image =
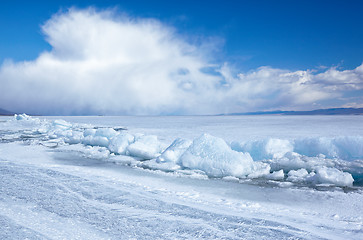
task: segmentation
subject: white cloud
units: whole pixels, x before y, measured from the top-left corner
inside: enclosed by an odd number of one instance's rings
[[[354,105],[354,101],[357,101],[356,97],[349,97],[349,92],[363,89],[363,64],[352,70],[339,71],[335,68],[328,68],[324,73],[314,74],[314,71],[291,71],[267,67],[263,67],[245,74],[240,74],[235,78],[232,77],[227,66],[222,67],[221,72],[224,77],[229,80],[228,93],[231,105],[235,104],[236,110],[240,105],[249,106],[241,109],[242,111],[254,109],[260,110],[283,109],[298,109],[302,110],[322,107],[320,108]],[[344,98],[339,98],[344,95],[348,96]],[[341,101],[336,103],[338,97]],[[359,97],[363,101],[363,96]]]
[[[358,90],[363,89],[363,64],[356,68],[357,69],[340,71],[335,68],[331,68],[326,71],[315,76],[315,78],[316,82],[320,83],[324,85],[325,85],[333,90],[342,90],[340,91],[349,90]]]
[[[290,108],[298,109],[311,108],[312,104],[324,107],[322,103],[341,96],[350,91],[363,89],[363,65],[351,70],[340,71],[335,68],[331,68],[320,74],[315,74],[311,71],[292,71],[264,67],[242,74],[233,74],[227,64],[219,67],[209,61],[210,54],[205,53],[206,48],[210,43],[203,45],[203,51],[197,46],[188,43],[171,28],[154,19],[133,19],[127,16],[117,17],[114,13],[107,11],[96,11],[92,8],[84,10],[71,9],[67,12],[54,15],[42,28],[47,40],[52,47],[51,51],[41,53],[36,60],[14,63],[8,60],[0,68],[0,107],[14,111],[43,114],[207,114]],[[209,74],[201,70],[209,68],[219,69],[221,75]],[[351,99],[346,95],[342,104],[349,105]],[[355,98],[352,104],[362,100]]]
[[[212,87],[217,78],[201,72],[198,69],[210,66],[196,48],[179,38],[172,28],[163,25],[156,20],[146,19],[117,18],[109,11],[98,12],[92,9],[80,10],[71,9],[69,12],[53,16],[42,28],[47,40],[52,47],[52,51],[42,53],[36,60],[17,63],[8,62],[3,65],[0,72],[1,88],[0,99],[2,103],[6,102],[6,108],[16,111],[24,111],[45,114],[97,113],[126,114],[155,114],[182,111],[204,100],[196,96],[197,92]]]

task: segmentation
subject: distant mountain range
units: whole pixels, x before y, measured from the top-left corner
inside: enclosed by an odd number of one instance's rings
[[[0,108],[0,115],[4,115],[2,116],[6,115],[4,116],[9,115],[13,115],[15,114],[11,112]]]
[[[308,111],[283,111],[279,110],[273,111],[267,111],[251,112],[240,113],[222,114],[219,115],[363,115],[363,108],[331,108],[327,109],[320,109]],[[4,116],[13,115],[14,115],[14,113],[0,108],[0,115]]]
[[[328,109],[320,109],[308,111],[283,111],[279,110],[273,111],[268,111],[252,112],[240,113],[224,114],[227,115],[363,115],[363,108],[330,108]]]

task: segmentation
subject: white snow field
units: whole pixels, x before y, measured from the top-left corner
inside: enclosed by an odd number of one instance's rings
[[[363,239],[363,116],[204,116],[158,117],[33,117],[23,114],[12,117],[0,117],[0,239],[346,239]]]

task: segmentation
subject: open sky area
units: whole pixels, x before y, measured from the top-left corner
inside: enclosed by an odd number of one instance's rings
[[[307,110],[336,107],[363,107],[363,1],[213,1],[144,1],[140,0],[126,1],[16,1],[0,1],[0,107],[11,111],[50,115],[87,115],[91,114],[126,115],[212,114],[275,110]]]

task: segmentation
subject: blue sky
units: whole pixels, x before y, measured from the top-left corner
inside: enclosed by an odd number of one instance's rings
[[[191,1],[187,0],[165,1],[149,1],[145,0],[119,1],[106,0],[99,1],[2,1],[0,11],[0,31],[2,36],[0,40],[0,59],[10,58],[18,60],[33,59],[44,49],[51,49],[45,41],[40,30],[40,25],[61,9],[66,9],[72,6],[82,7],[93,6],[100,8],[116,8],[120,11],[139,17],[156,18],[177,28],[180,33],[188,35],[192,38],[204,37],[218,38],[222,41],[218,60],[227,60],[246,69],[267,65],[278,68],[303,69],[313,68],[321,65],[326,66],[339,65],[346,68],[352,68],[361,64],[363,60],[363,1],[355,1],[243,1],[239,0],[221,1]]]
[[[137,105],[124,108],[116,105],[111,108],[106,108],[107,101],[97,104],[101,107],[94,108],[91,102],[87,102],[88,94],[77,100],[86,102],[72,111],[65,110],[68,105],[64,103],[57,107],[64,109],[55,111],[47,110],[43,112],[34,108],[28,109],[22,101],[9,107],[18,110],[28,110],[44,114],[89,114],[93,113],[118,114],[160,114],[209,113],[279,109],[312,109],[322,107],[359,106],[363,104],[361,87],[362,83],[360,67],[363,61],[363,1],[178,1],[107,1],[15,1],[0,2],[0,60],[3,64],[0,79],[3,83],[10,83],[13,76],[7,65],[10,59],[13,68],[24,69],[21,65],[25,61],[39,65],[42,54],[47,52],[54,54],[51,59],[60,59],[59,52],[65,51],[71,46],[57,45],[60,39],[67,41],[67,35],[58,35],[54,32],[62,23],[53,19],[60,15],[72,17],[68,10],[72,6],[74,11],[83,11],[91,6],[97,16],[106,11],[112,11],[112,17],[105,17],[114,22],[121,16],[140,21],[154,20],[163,26],[159,36],[169,35],[171,48],[175,47],[179,49],[182,64],[178,67],[189,74],[188,80],[172,79],[175,65],[170,66],[170,70],[162,76],[169,76],[161,86],[167,82],[179,86],[182,80],[184,93],[188,94],[193,90],[195,95],[208,91],[213,84],[214,98],[218,99],[215,110],[205,106],[210,95],[205,93],[203,98],[195,99],[199,108],[190,110],[195,104],[185,105],[172,104],[168,106],[158,102],[149,105],[142,99],[135,100],[141,108],[133,112]],[[186,44],[192,49],[193,60],[187,63],[187,56],[183,54]],[[202,69],[212,69],[201,75],[188,67],[192,63]],[[24,74],[16,77],[23,80],[17,84],[33,82],[25,70]],[[165,100],[169,99],[170,90],[175,95],[182,95],[175,86],[165,91]],[[0,107],[5,108],[9,105],[11,94],[7,94],[7,98],[3,97]],[[273,90],[269,93],[260,89],[265,83]],[[34,78],[43,78],[48,84],[50,76],[34,76]],[[133,28],[140,30],[142,24],[136,23]],[[16,87],[9,85],[8,92],[15,91]],[[131,32],[120,32],[117,37],[121,37]],[[293,94],[300,94],[300,99],[292,99]],[[103,28],[94,28],[101,36]],[[146,65],[136,64],[139,69],[145,69]],[[83,84],[91,91],[91,83]],[[122,71],[123,78],[132,78]],[[159,76],[150,74],[150,81]],[[79,70],[74,70],[73,76],[79,75]],[[30,99],[36,98],[37,93],[32,93]],[[81,21],[76,23],[83,30]],[[150,33],[151,38],[160,38]],[[79,42],[78,49],[82,48],[83,44]],[[136,79],[143,76],[131,75]],[[313,93],[306,97],[306,91]],[[271,98],[275,100],[274,104],[270,104]],[[50,27],[43,29],[47,22]],[[281,81],[288,75],[290,79]],[[171,101],[181,101],[182,97]],[[310,85],[306,88],[307,78]],[[39,72],[46,72],[43,67]],[[53,109],[52,105],[45,109]],[[181,39],[182,43],[174,39]],[[240,97],[241,92],[246,95]]]

